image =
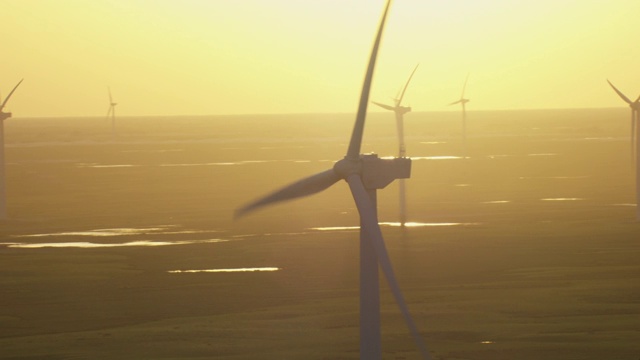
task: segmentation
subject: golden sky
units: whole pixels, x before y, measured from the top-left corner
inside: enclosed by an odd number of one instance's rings
[[[148,115],[355,112],[366,63],[384,0],[0,0],[2,59],[0,65],[0,92],[4,97],[21,78],[26,78],[7,106],[15,117],[42,116],[105,116],[109,105],[107,87],[111,87],[119,115]],[[639,27],[640,0],[396,0],[391,10],[374,79],[371,99],[387,103],[400,89],[416,63],[420,64],[404,100],[416,111],[455,110],[446,104],[458,99],[466,74],[470,73],[467,89],[468,110],[602,107],[625,106],[606,83],[607,77],[633,100],[640,94],[640,49],[636,39]]]

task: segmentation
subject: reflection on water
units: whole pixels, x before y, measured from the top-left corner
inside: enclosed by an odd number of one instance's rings
[[[492,341],[486,340],[484,341],[479,342],[482,344],[493,344],[496,342]]]
[[[446,142],[438,141],[431,141],[427,142],[420,142],[420,144],[434,145],[439,144],[446,144]]]
[[[554,153],[535,153],[531,154],[526,155],[532,157],[545,156],[555,156],[558,154]]]
[[[125,153],[158,153],[177,152],[183,152],[186,150],[182,149],[161,149],[157,150],[153,149],[140,149],[136,150],[123,150],[120,152]]]
[[[578,201],[585,200],[584,198],[542,198],[541,201]]]
[[[427,223],[421,222],[406,222],[404,227],[436,227],[459,226],[467,226],[478,225],[481,223],[469,223],[447,222],[431,222]],[[399,227],[402,226],[400,222],[381,222],[380,225],[385,226]]]
[[[213,269],[191,270],[172,270],[166,272],[170,273],[209,273],[232,272],[271,272],[280,270],[280,268],[274,267],[258,267],[254,268],[239,268],[217,269]]]
[[[638,205],[634,203],[621,203],[619,204],[611,204],[614,206],[619,206],[630,207],[634,207]]]
[[[90,236],[95,237],[116,236],[139,235],[150,233],[156,233],[160,232],[165,233],[164,230],[174,227],[170,225],[146,228],[123,228],[101,229],[77,232],[68,232],[50,233],[40,234],[18,235],[12,237],[38,237],[61,236]],[[174,233],[189,233],[192,231],[188,230],[183,232],[171,232]]]
[[[504,158],[513,156],[514,155],[498,154],[496,155],[488,155],[487,157],[491,159],[493,159]]]
[[[235,165],[258,164],[280,162],[306,163],[312,162],[308,160],[292,159],[286,160],[248,160],[233,162],[220,162],[198,163],[163,163],[158,166],[165,167],[182,167],[205,166],[231,166]]]
[[[575,179],[584,179],[590,177],[588,176],[549,176],[545,177],[518,177],[518,179],[523,180],[530,179],[534,179],[538,180],[543,179],[554,179],[558,180]]]
[[[127,164],[112,164],[108,165],[93,163],[77,163],[76,166],[80,168],[124,168],[135,167],[139,167],[139,165]]]
[[[446,160],[459,159],[463,159],[463,157],[457,156],[427,156],[423,157],[417,156],[419,157],[410,157],[411,160]]]
[[[316,227],[310,228],[310,230],[327,231],[337,231],[354,230],[358,230],[361,228],[358,226],[341,226],[343,227],[337,226],[339,227]]]
[[[164,246],[181,245],[205,243],[225,242],[229,240],[217,239],[211,239],[207,240],[174,241],[135,241],[123,243],[103,243],[81,242],[70,242],[48,243],[36,243],[32,244],[26,243],[13,243],[7,247],[11,248],[27,248],[31,249],[46,248],[101,248],[124,247],[147,247]]]
[[[406,222],[404,227],[436,227],[459,226],[467,226],[478,225],[481,223],[469,223],[447,222]],[[310,230],[325,231],[341,231],[354,230],[358,230],[361,228],[358,226],[341,226],[337,227],[316,227],[310,228]],[[400,227],[403,225],[399,222],[380,222],[379,225],[381,226]]]
[[[456,184],[453,186],[460,187],[468,187],[472,185],[470,184]]]
[[[493,201],[488,201],[482,203],[484,204],[500,204],[509,203],[512,201],[506,200],[497,200]]]

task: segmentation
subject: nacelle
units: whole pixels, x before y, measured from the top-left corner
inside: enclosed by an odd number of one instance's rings
[[[406,179],[410,177],[411,169],[411,160],[408,158],[380,158],[375,154],[369,154],[365,155],[361,155],[362,163],[362,180],[366,189],[382,189],[397,179]]]

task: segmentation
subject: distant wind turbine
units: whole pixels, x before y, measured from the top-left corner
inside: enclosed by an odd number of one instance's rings
[[[7,215],[6,202],[5,166],[4,143],[4,120],[12,117],[12,113],[3,111],[5,106],[10,98],[21,83],[22,83],[23,79],[21,79],[14,87],[8,95],[2,102],[0,105],[0,219],[6,219]]]
[[[107,115],[107,119],[111,118],[112,132],[112,134],[115,134],[115,109],[116,105],[119,105],[117,103],[113,101],[112,93],[111,92],[110,87],[108,88],[109,98],[109,107]]]
[[[394,99],[394,106],[393,106],[371,101],[375,104],[387,110],[393,111],[395,115],[397,129],[397,133],[399,145],[399,157],[403,158],[406,154],[406,148],[404,138],[404,134],[403,115],[411,111],[411,107],[402,106],[401,103],[407,88],[419,64],[413,70],[399,96]],[[399,190],[400,212],[400,225],[404,228],[406,221],[406,187],[404,179],[399,179]]]
[[[607,81],[616,93],[628,104],[631,109],[631,133],[630,137],[631,143],[631,155],[632,161],[635,155],[636,179],[636,219],[640,222],[640,144],[638,140],[640,137],[640,126],[637,124],[640,112],[640,96],[634,101],[632,101],[620,91],[607,79]],[[635,147],[635,153],[634,150],[634,145]]]
[[[460,99],[449,104],[450,105],[461,104],[462,110],[462,119],[463,135],[464,157],[466,158],[467,149],[466,118],[466,105],[470,100],[464,97],[467,83],[470,74],[467,74],[463,87]]]
[[[632,160],[635,155],[634,145],[637,140],[636,133],[635,135],[636,130],[635,129],[637,125],[638,117],[640,110],[640,96],[633,102],[626,96],[620,91],[607,79],[608,83],[619,96],[619,97],[627,103],[631,109],[631,131],[630,135],[631,149],[631,154]]]
[[[407,158],[381,159],[376,155],[361,155],[360,153],[368,101],[376,58],[387,14],[391,1],[388,0],[378,30],[371,54],[361,94],[356,118],[346,156],[334,164],[333,168],[300,180],[240,208],[236,212],[236,217],[244,215],[259,208],[279,202],[312,195],[328,188],[340,180],[347,181],[360,216],[360,360],[381,360],[380,306],[378,270],[378,265],[385,276],[406,323],[424,359],[431,359],[423,340],[411,316],[395,276],[378,222],[376,205],[377,189],[382,189],[395,179],[408,178],[410,174],[411,160]]]

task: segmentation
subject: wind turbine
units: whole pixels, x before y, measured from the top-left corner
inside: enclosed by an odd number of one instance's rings
[[[469,74],[467,74],[463,87],[460,99],[449,104],[450,105],[461,104],[462,110],[462,118],[463,134],[464,158],[466,158],[467,149],[466,126],[466,105],[470,100],[464,97]]]
[[[22,83],[23,79],[21,79],[14,87],[12,90],[0,105],[0,219],[6,219],[7,216],[6,201],[5,167],[4,144],[4,121],[12,116],[12,112],[3,112],[4,108],[10,98],[20,84]]]
[[[402,106],[401,103],[407,88],[413,75],[417,69],[419,64],[414,69],[408,79],[399,97],[394,100],[394,106],[384,104],[372,101],[375,104],[387,110],[393,111],[395,114],[399,147],[399,157],[404,159],[406,152],[406,148],[404,138],[404,134],[403,115],[406,113],[411,111],[411,107]],[[400,225],[404,228],[406,221],[406,194],[405,179],[399,179],[399,190],[400,212]]]
[[[631,157],[633,161],[634,155],[635,155],[636,179],[636,219],[640,222],[640,143],[638,143],[638,138],[640,138],[640,126],[637,124],[640,112],[640,96],[633,102],[620,91],[607,79],[607,81],[613,89],[631,108],[631,133],[630,137],[631,141]],[[634,153],[634,144],[635,146],[635,154]]]
[[[381,189],[396,179],[410,177],[411,160],[407,158],[381,159],[376,155],[360,155],[361,146],[367,107],[376,58],[386,18],[392,0],[387,1],[374,43],[364,81],[355,122],[346,156],[334,164],[333,168],[297,181],[238,209],[235,217],[244,215],[259,208],[279,202],[315,194],[328,188],[340,180],[347,181],[360,216],[360,359],[381,360],[380,307],[378,269],[379,265],[399,306],[406,323],[424,359],[431,358],[411,316],[395,276],[378,222],[376,205],[377,189]]]
[[[112,131],[112,135],[115,134],[115,107],[117,103],[113,101],[113,99],[109,86],[108,90],[110,103],[107,115],[107,119],[111,118]]]
[[[634,144],[637,140],[635,130],[637,124],[638,114],[640,111],[640,96],[633,102],[620,91],[607,79],[608,83],[619,96],[621,98],[628,104],[631,109],[631,132],[630,136],[631,146],[631,158],[634,159]]]

